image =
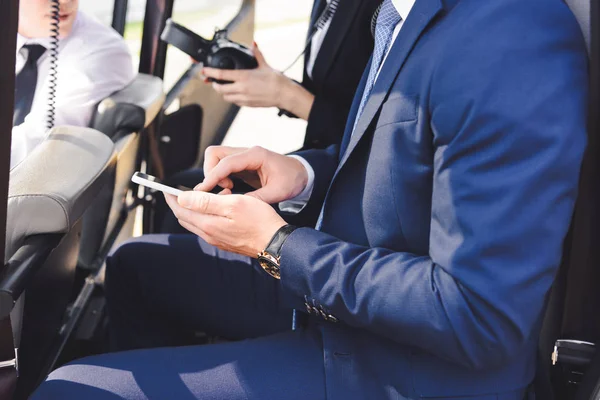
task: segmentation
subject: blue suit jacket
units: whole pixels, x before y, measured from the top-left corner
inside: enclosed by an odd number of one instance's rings
[[[330,399],[364,398],[373,399],[461,397],[516,399],[534,376],[536,346],[546,297],[560,262],[562,245],[572,214],[586,134],[587,60],[581,32],[568,7],[560,0],[417,0],[390,52],[354,133],[350,135],[366,75],[357,91],[340,154],[330,149],[302,153],[315,169],[316,181],[311,200],[304,212],[316,214],[325,203],[322,232],[301,227],[284,244],[281,256],[282,285],[290,305],[303,309],[305,297],[339,319],[340,323],[322,323],[327,391]]]

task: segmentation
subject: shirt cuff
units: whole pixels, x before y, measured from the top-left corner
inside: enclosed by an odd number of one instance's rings
[[[279,203],[279,207],[280,211],[289,213],[296,214],[303,210],[306,205],[311,197],[314,186],[314,182],[315,176],[314,171],[310,164],[303,158],[299,156],[292,155],[288,157],[294,158],[301,162],[307,172],[308,180],[306,185],[302,192],[293,198],[287,200]]]

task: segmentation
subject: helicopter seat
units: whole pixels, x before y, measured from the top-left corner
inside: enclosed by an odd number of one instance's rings
[[[0,311],[2,320],[10,314],[15,345],[19,350],[19,386],[24,382],[32,384],[43,375],[44,357],[57,336],[72,294],[81,229],[81,218],[112,174],[116,165],[116,155],[113,142],[100,132],[87,128],[62,126],[53,129],[42,143],[25,159],[10,171],[5,248],[5,264],[0,277]]]
[[[165,98],[161,79],[150,75],[138,74],[134,81],[122,90],[116,92],[99,103],[91,122],[91,127],[103,133],[114,141],[118,159],[115,174],[84,217],[82,241],[78,265],[85,269],[97,269],[102,265],[97,263],[99,251],[109,242],[111,232],[115,229],[126,210],[127,193],[131,187],[131,177],[139,164],[139,152],[143,130],[154,121],[161,111]],[[133,234],[133,216],[130,215],[121,232],[121,237],[127,238]]]

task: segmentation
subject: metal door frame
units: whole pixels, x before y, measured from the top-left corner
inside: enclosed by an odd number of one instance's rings
[[[4,263],[5,253],[6,222],[8,186],[10,167],[12,120],[14,105],[15,65],[16,51],[16,41],[18,26],[18,18],[19,0],[0,0],[0,42],[0,77],[0,122],[0,167],[0,244],[0,255]]]

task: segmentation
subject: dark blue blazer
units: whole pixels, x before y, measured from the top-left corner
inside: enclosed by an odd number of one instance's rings
[[[281,256],[282,285],[289,305],[302,309],[306,298],[338,318],[339,323],[322,322],[327,393],[330,399],[464,398],[517,399],[534,376],[536,347],[545,300],[561,259],[561,247],[571,219],[586,136],[587,60],[581,31],[567,6],[560,0],[417,0],[390,52],[353,135],[351,130],[366,78],[365,72],[351,110],[340,156],[333,149],[302,152],[315,170],[316,180],[311,200],[303,212],[316,214],[325,203],[322,232],[306,228],[297,229],[284,244]]]

